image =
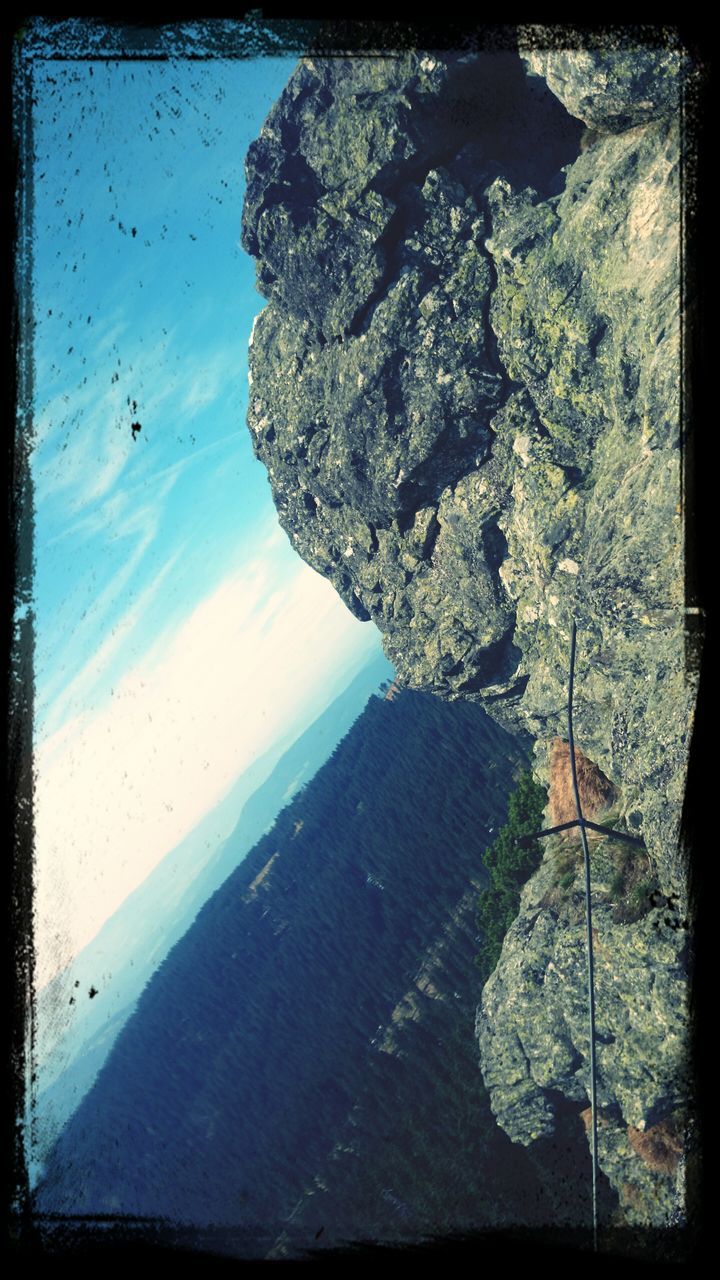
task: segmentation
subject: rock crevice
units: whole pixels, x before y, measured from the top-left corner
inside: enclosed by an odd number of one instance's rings
[[[249,422],[256,454],[266,465],[281,522],[301,556],[331,580],[356,617],[375,621],[403,685],[483,702],[496,717],[537,737],[537,777],[548,777],[551,741],[564,731],[571,619],[578,625],[576,740],[606,778],[632,831],[643,836],[658,895],[684,909],[686,882],[679,828],[695,687],[685,668],[680,456],[681,141],[678,102],[685,61],[674,49],[549,49],[523,54],[404,53],[396,58],[302,61],[249,152],[242,243],[258,260],[258,286],[269,299],[253,330]],[[608,1003],[600,1023],[601,1102],[605,1110],[601,1164],[634,1220],[665,1222],[677,1209],[667,1167],[687,1091],[682,1073],[685,936],[659,904],[622,923],[602,894],[597,903],[601,996]],[[577,902],[560,900],[545,870],[531,883],[477,1017],[483,1069],[500,1124],[519,1142],[541,1142],[553,1127],[558,1096],[578,1107],[588,1099],[581,933]],[[654,1148],[627,1137],[660,1126]]]

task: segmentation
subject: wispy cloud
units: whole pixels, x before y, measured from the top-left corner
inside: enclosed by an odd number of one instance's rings
[[[122,392],[117,385],[112,385],[100,397],[95,387],[73,395],[72,416],[56,417],[49,422],[41,419],[40,430],[46,440],[52,435],[52,448],[38,451],[33,461],[37,503],[42,504],[61,494],[67,494],[65,501],[75,512],[101,497],[108,491],[130,459],[133,442],[129,431],[121,431],[122,422],[127,418],[127,407]],[[62,411],[57,396],[46,412],[48,416]],[[58,437],[61,433],[65,437],[61,445]]]
[[[186,471],[205,459],[207,455],[220,451],[231,443],[237,445],[243,435],[239,429],[205,445],[191,447],[185,455],[176,461],[153,471],[143,472],[137,481],[118,487],[112,495],[104,498],[96,508],[65,526],[44,544],[48,548],[80,534],[88,536],[117,527],[133,509],[133,500],[142,495],[152,495],[155,505],[170,493],[176,480]],[[234,462],[231,455],[229,462]]]
[[[83,707],[92,704],[91,696],[126,643],[145,616],[150,605],[158,595],[163,584],[183,554],[184,547],[180,546],[170,557],[154,577],[152,582],[135,599],[132,604],[113,625],[110,633],[76,675],[66,684],[61,672],[44,690],[45,699],[52,702],[44,722],[43,733],[51,741],[57,736],[58,730],[70,716],[76,724]],[[102,614],[121,592],[143,554],[150,539],[146,538],[135,550],[133,556],[108,585],[96,605],[97,614]]]
[[[214,402],[227,388],[228,382],[238,378],[239,352],[233,348],[223,350],[200,362],[200,370],[191,380],[185,391],[181,405],[182,410],[192,414]]]
[[[93,345],[90,353],[94,360],[102,359],[107,353],[118,349],[118,345],[131,330],[130,320],[123,307],[118,306],[104,317],[94,321],[92,328]]]
[[[353,618],[328,583],[276,544],[274,553],[258,555],[241,570],[229,576],[120,680],[111,699],[91,717],[79,715],[36,754],[36,938],[40,984],[90,939],[124,899],[223,795],[249,763],[292,725],[310,719],[327,701],[335,670],[376,644],[374,632]],[[108,660],[108,650],[96,656],[95,663]]]
[[[108,496],[127,469],[132,477],[141,458],[144,467],[167,434],[192,425],[193,420],[238,382],[238,353],[232,343],[203,358],[201,353],[184,363],[173,346],[173,331],[147,346],[127,344],[116,380],[107,385],[106,374],[115,367],[112,361],[107,364],[101,385],[99,374],[91,375],[71,392],[55,393],[38,410],[34,426],[33,472],[39,506],[60,497],[71,512],[81,512]],[[139,442],[133,439],[129,425],[134,417],[141,419],[144,433]],[[114,331],[122,328],[118,321]]]
[[[83,662],[82,669],[68,682],[68,666],[72,670],[87,652],[100,627],[108,627],[111,616],[129,594],[155,542],[165,502],[178,477],[171,473],[152,488],[145,503],[133,505],[120,494],[108,501],[105,519],[115,519],[116,531],[105,538],[104,567],[107,563],[107,552],[112,543],[129,544],[117,570],[111,573],[106,569],[103,590],[90,596],[88,606],[74,617],[70,628],[60,637],[53,635],[45,624],[41,625],[36,654],[36,713],[42,723],[44,733],[51,732],[69,715],[75,714],[79,694],[87,694],[96,681],[90,678],[94,670],[99,680],[106,664],[98,666],[97,655]],[[151,587],[139,597],[147,605],[183,551],[176,542],[159,568],[155,568]],[[112,634],[107,641],[108,653],[114,653],[119,646],[119,638],[126,633],[122,614],[112,626]],[[132,605],[124,616],[133,616],[136,606]]]

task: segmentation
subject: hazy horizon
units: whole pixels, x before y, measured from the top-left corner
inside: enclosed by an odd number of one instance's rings
[[[87,60],[81,47],[77,60],[31,57],[33,149],[32,295],[34,315],[34,427],[31,466],[35,497],[35,913],[36,983],[41,987],[90,941],[122,902],[275,741],[308,725],[333,698],[341,678],[381,649],[377,630],[354,619],[328,583],[299,559],[278,523],[265,470],[254,458],[246,424],[248,338],[263,300],[254,288],[254,265],[239,246],[244,155],[295,66],[295,57],[163,62]]]

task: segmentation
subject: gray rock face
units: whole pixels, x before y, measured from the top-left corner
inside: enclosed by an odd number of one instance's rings
[[[542,77],[571,114],[594,127],[615,132],[661,117],[676,114],[679,108],[679,91],[683,60],[680,51],[669,48],[649,48],[641,46],[615,49],[534,50],[525,54],[524,59],[530,71]]]
[[[256,454],[266,465],[280,519],[301,556],[331,580],[356,617],[375,620],[402,683],[446,696],[479,699],[504,723],[528,728],[537,740],[537,775],[546,779],[548,744],[564,732],[571,619],[579,625],[575,737],[613,783],[630,826],[643,837],[662,891],[684,910],[685,880],[679,826],[695,689],[685,663],[680,425],[680,186],[677,54],[649,50],[647,54],[531,53],[525,59],[573,113],[602,131],[580,147],[582,128],[515,55],[404,54],[396,58],[301,63],[249,153],[242,242],[258,261],[258,284],[269,300],[252,334],[249,424]],[[580,1103],[586,1087],[581,1025],[551,974],[565,967],[582,1007],[581,924],[540,906],[521,916],[486,992],[479,1027],[484,1070],[502,1125],[521,1142],[531,1141],[552,1126],[553,1090]],[[608,927],[612,1046],[604,1056],[605,1166],[619,1191],[636,1176],[637,1152],[627,1135],[667,1122],[681,1103],[673,1082],[682,1053],[682,948],[650,919],[614,926],[599,906],[598,931]],[[667,1221],[667,1195],[655,1201],[646,1187],[625,1197],[639,1220]],[[647,1015],[636,1028],[626,1008],[636,996]],[[635,1077],[619,1051],[625,1043],[640,1064]]]
[[[257,455],[266,463],[280,517],[301,556],[330,579],[358,618],[375,620],[403,683],[442,694],[484,699],[509,723],[524,723],[542,742],[562,730],[570,614],[580,628],[578,738],[639,814],[666,892],[683,893],[678,828],[693,691],[685,678],[679,412],[679,167],[677,118],[603,137],[578,157],[578,131],[550,96],[533,98],[517,58],[488,55],[449,60],[409,53],[396,59],[302,62],[249,154],[243,242],[258,258],[258,283],[271,299],[254,328],[249,422]],[[564,53],[553,55],[561,69],[575,63]],[[576,54],[579,83],[587,56]]]
[[[628,1221],[667,1224],[681,1211],[683,1199],[681,1152],[687,1094],[686,930],[676,910],[657,894],[634,924],[619,919],[613,889],[612,844],[593,848],[597,1089],[599,1115],[598,1162],[624,1200]],[[476,1023],[483,1073],[498,1122],[512,1139],[527,1146],[555,1130],[555,1099],[559,1094],[587,1108],[590,1090],[586,952],[580,848],[575,842],[573,885],[561,892],[557,880],[563,841],[548,841],[543,865],[523,889],[520,914],[506,935],[501,961],[484,988]]]
[[[451,694],[518,692],[518,649],[512,644],[513,610],[497,573],[506,548],[497,521],[508,492],[502,460],[488,468],[498,426],[514,415],[512,396],[488,316],[495,271],[483,242],[489,230],[483,190],[494,177],[529,170],[538,185],[576,150],[578,132],[548,95],[531,94],[516,57],[447,60],[418,54],[383,60],[301,64],[248,156],[248,192],[244,214],[244,245],[259,258],[258,283],[271,300],[255,326],[252,347],[252,387],[249,421],[257,454],[266,463],[282,523],[305,559],[331,579],[355,615],[377,621],[401,678],[415,687]],[[497,118],[497,98],[506,102],[506,120]]]
[[[528,677],[523,710],[537,738],[544,739],[552,726],[563,732],[555,710],[564,704],[567,675],[567,614],[573,611],[579,628],[578,735],[584,749],[622,789],[629,807],[642,812],[642,833],[653,853],[665,891],[683,894],[678,838],[687,739],[694,692],[685,672],[681,514],[678,145],[677,123],[660,122],[601,140],[573,164],[559,199],[543,203],[498,181],[487,193],[494,221],[488,245],[498,272],[490,315],[509,377],[526,385],[537,416],[512,443],[518,458],[511,503],[499,520],[509,551],[499,573],[516,608],[515,642],[524,654],[518,673]]]

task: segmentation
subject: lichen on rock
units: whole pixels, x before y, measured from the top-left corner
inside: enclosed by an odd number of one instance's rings
[[[492,99],[499,92],[517,117],[512,127],[538,142],[538,102],[545,128],[561,126],[545,166],[552,170],[575,151],[577,132],[550,95],[530,92],[516,56],[434,58],[411,53],[397,59],[301,64],[248,156],[248,191],[244,214],[243,244],[259,260],[258,283],[271,299],[254,328],[252,354],[253,390],[248,418],[257,454],[266,463],[280,517],[300,554],[331,579],[355,615],[377,621],[402,680],[416,687],[462,696],[483,689],[492,697],[519,692],[513,611],[498,573],[506,548],[497,520],[507,501],[506,466],[486,467],[512,414],[513,395],[488,316],[496,276],[485,243],[488,227],[484,188],[495,176],[518,172],[523,153],[509,126],[498,131]],[[548,175],[531,162],[533,176],[540,186]]]
[[[627,1140],[628,1127],[641,1133],[666,1124],[687,1106],[688,1089],[686,964],[688,935],[675,905],[658,893],[650,893],[636,921],[618,919],[612,846],[594,849],[593,908],[597,1044],[598,1107],[604,1118],[598,1136],[598,1163],[617,1188],[629,1181],[636,1187],[635,1206],[642,1201],[651,1221],[664,1223],[679,1207],[676,1159],[658,1167]],[[522,892],[520,914],[506,936],[500,963],[484,988],[476,1025],[484,1076],[497,1120],[513,1140],[528,1145],[554,1131],[554,1099],[560,1095],[578,1104],[578,1119],[589,1098],[589,1042],[581,855],[578,843],[567,852],[558,839],[548,842],[543,863]],[[576,872],[570,887],[559,893],[558,878],[569,862]]]
[[[682,75],[685,60],[680,49],[659,44],[655,47],[625,40],[618,41],[613,49],[606,36],[601,44],[563,48],[557,36],[544,49],[542,31],[530,28],[520,38],[535,45],[523,54],[528,70],[542,77],[572,115],[595,127],[610,131],[619,131],[664,116],[678,116]]]
[[[672,1199],[627,1133],[665,1123],[686,1104],[684,991],[687,942],[686,911],[686,877],[679,831],[695,685],[685,661],[681,463],[681,141],[678,101],[687,60],[676,48],[542,48],[536,43],[522,53],[404,53],[392,58],[302,60],[248,156],[242,243],[258,260],[258,286],[269,300],[253,331],[249,420],[256,455],[265,463],[281,521],[300,555],[331,580],[355,616],[376,622],[401,683],[447,696],[476,699],[505,724],[529,729],[537,741],[536,774],[547,781],[551,741],[564,732],[571,620],[578,622],[575,740],[611,786],[619,817],[643,838],[659,904],[623,921],[601,893],[597,906],[600,992],[607,1037],[600,1055],[606,1139],[600,1162],[639,1220],[661,1222]],[[562,1095],[580,1109],[588,1094],[581,918],[544,888],[540,869],[485,992],[478,1022],[483,1071],[501,1124],[520,1142],[534,1142],[553,1127],[553,1098]]]

